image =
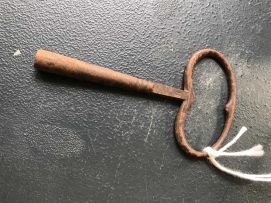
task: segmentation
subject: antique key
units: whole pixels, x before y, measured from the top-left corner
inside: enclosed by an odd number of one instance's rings
[[[106,85],[115,86],[131,90],[153,94],[173,99],[182,101],[182,103],[176,119],[175,132],[178,143],[182,149],[190,155],[198,157],[208,157],[207,151],[198,151],[192,148],[192,147],[188,142],[184,130],[184,126],[187,113],[195,98],[192,77],[196,64],[203,58],[208,57],[216,60],[225,71],[228,80],[229,92],[229,97],[225,109],[227,113],[226,121],[222,133],[212,147],[213,149],[218,150],[225,139],[231,126],[233,120],[236,103],[236,81],[230,65],[224,56],[218,51],[211,49],[203,49],[192,55],[185,70],[184,77],[184,88],[183,90],[161,84],[141,79],[106,68],[91,64],[55,53],[43,50],[38,50],[35,58],[34,67],[42,71],[53,73],[75,78],[89,81]]]

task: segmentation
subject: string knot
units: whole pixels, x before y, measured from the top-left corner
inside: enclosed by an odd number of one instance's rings
[[[215,157],[215,158],[220,156],[219,152],[211,147],[209,146],[203,149],[203,151],[205,151],[208,155],[210,157]]]
[[[219,163],[216,159],[216,158],[224,156],[233,157],[241,156],[256,157],[260,157],[264,155],[264,153],[263,146],[259,144],[254,146],[249,149],[236,152],[227,152],[226,150],[231,146],[236,143],[239,138],[247,131],[247,127],[242,127],[237,135],[230,142],[220,149],[219,150],[215,150],[215,149],[209,146],[203,149],[203,151],[207,153],[209,159],[213,165],[222,171],[231,175],[241,178],[254,181],[260,181],[271,182],[271,174],[258,174],[260,175],[252,174],[248,174],[237,171],[227,168]]]

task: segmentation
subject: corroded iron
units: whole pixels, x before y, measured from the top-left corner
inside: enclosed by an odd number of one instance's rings
[[[226,106],[225,110],[227,114],[226,121],[222,133],[217,140],[213,145],[212,148],[217,149],[219,148],[227,136],[233,120],[234,119],[234,115],[236,104],[236,83],[235,78],[230,65],[226,58],[219,52],[215,50],[211,49],[203,49],[193,54],[189,61],[184,74],[184,91],[189,91],[189,98],[183,101],[176,119],[175,128],[176,136],[178,143],[184,151],[193,156],[200,157],[207,157],[207,153],[202,151],[198,151],[192,148],[187,141],[186,136],[184,131],[184,127],[186,116],[188,111],[192,105],[195,98],[193,87],[193,79],[192,81],[193,72],[195,68],[197,63],[204,58],[208,57],[213,59],[217,61],[224,70],[226,74],[228,82],[229,90],[229,97]]]
[[[184,128],[187,112],[190,108],[195,98],[192,77],[196,64],[202,59],[206,57],[212,58],[218,62],[224,69],[228,79],[229,91],[229,98],[225,109],[227,113],[226,121],[221,135],[212,147],[215,149],[219,148],[227,136],[229,130],[234,117],[234,113],[236,104],[236,82],[230,64],[222,54],[212,49],[204,49],[193,54],[188,63],[184,76],[184,90],[179,89],[165,85],[141,79],[106,68],[91,64],[55,53],[43,50],[38,50],[35,58],[34,67],[42,71],[53,73],[75,78],[94,82],[106,85],[115,86],[127,89],[153,94],[160,95],[172,99],[183,100],[176,121],[175,130],[178,143],[182,149],[190,155],[198,157],[207,157],[206,153],[202,151],[198,151],[192,148],[188,142],[185,135]]]
[[[79,79],[90,81],[106,85],[115,86],[127,89],[165,96],[170,98],[177,99],[188,99],[189,93],[186,91],[165,85],[141,79],[125,74],[115,71],[111,69],[91,64],[55,53],[43,50],[38,50],[36,54],[34,65],[37,69],[44,71],[58,74]]]

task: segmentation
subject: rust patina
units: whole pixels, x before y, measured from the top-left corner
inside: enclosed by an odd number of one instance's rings
[[[118,72],[111,69],[91,64],[55,53],[44,50],[38,50],[35,58],[34,67],[42,71],[53,73],[106,85],[115,86],[127,89],[158,95],[177,100],[182,100],[182,103],[176,119],[175,131],[176,133],[176,138],[180,147],[187,153],[192,156],[199,157],[207,157],[206,152],[195,150],[187,141],[184,129],[186,116],[188,111],[191,107],[195,98],[193,87],[193,82],[192,78],[194,69],[199,61],[207,57],[216,60],[224,70],[227,76],[229,89],[229,97],[226,106],[227,118],[222,133],[212,147],[215,149],[219,149],[219,148],[227,136],[234,117],[236,102],[236,81],[230,65],[224,56],[218,51],[211,49],[204,49],[193,54],[189,61],[184,74],[184,88],[183,90],[157,83],[149,81]]]

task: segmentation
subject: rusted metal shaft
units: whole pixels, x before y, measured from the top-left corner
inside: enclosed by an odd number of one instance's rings
[[[193,103],[195,97],[192,78],[194,70],[198,62],[207,57],[210,57],[217,61],[225,71],[228,80],[229,92],[229,98],[225,108],[227,115],[223,131],[220,136],[212,146],[215,150],[219,148],[227,136],[234,117],[236,102],[236,83],[234,74],[229,63],[223,54],[215,50],[207,48],[199,51],[192,55],[185,70],[184,79],[184,90],[179,89],[141,79],[106,68],[91,64],[61,55],[51,52],[43,50],[38,50],[36,54],[34,65],[37,69],[48,72],[55,73],[67,76],[90,81],[107,85],[116,86],[148,93],[165,96],[166,97],[180,100],[184,100],[181,105],[179,112],[176,119],[175,129],[177,142],[182,149],[189,154],[196,157],[208,157],[207,152],[195,150],[187,140],[184,128],[187,114]]]
[[[130,89],[142,92],[150,93],[164,96],[170,98],[181,100],[188,99],[189,93],[186,91],[165,85],[149,81],[118,72],[110,69],[88,63],[45,50],[38,50],[35,58],[34,67],[42,71],[54,73],[66,76],[89,81],[106,85],[121,87],[126,89]]]

